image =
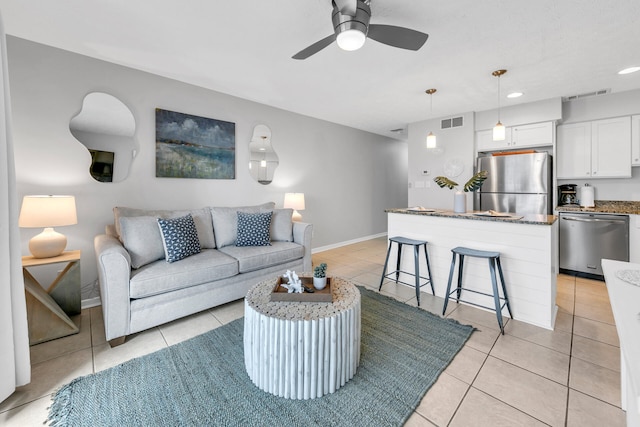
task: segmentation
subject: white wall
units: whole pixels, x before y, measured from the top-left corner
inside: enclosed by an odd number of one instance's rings
[[[628,115],[640,114],[640,90],[630,91],[586,98],[570,101],[563,103],[563,123],[570,123],[618,117]],[[593,186],[596,200],[631,200],[640,201],[640,167],[632,167],[632,178],[618,179],[564,180],[558,180],[558,184],[572,183],[582,187],[586,182]]]
[[[166,209],[245,205],[273,201],[281,207],[285,191],[305,192],[306,204],[303,220],[314,224],[313,246],[317,248],[387,232],[385,208],[407,205],[406,181],[407,143],[296,114],[106,62],[97,60],[12,37],[7,37],[9,69],[14,125],[15,156],[19,197],[29,194],[72,194],[76,196],[79,225],[59,228],[68,238],[68,249],[82,249],[82,281],[84,285],[95,282],[97,277],[92,240],[113,218],[113,206]],[[236,123],[236,180],[207,180],[155,178],[155,107]],[[80,109],[84,96],[93,90],[115,95],[130,108],[136,120],[137,156],[131,165],[129,177],[121,183],[97,183],[89,174],[90,157],[87,150],[69,133],[69,121]],[[280,160],[273,183],[267,186],[256,183],[248,174],[249,142],[256,124],[265,124],[271,128],[273,146]],[[22,229],[23,254],[28,254],[28,240],[41,230]]]
[[[443,209],[453,209],[453,191],[440,188],[433,180],[435,176],[444,175],[444,166],[447,161],[458,160],[464,164],[464,169],[461,175],[453,179],[460,184],[460,189],[473,174],[475,156],[474,151],[474,114],[470,113],[460,114],[463,118],[463,126],[458,128],[440,129],[440,119],[434,119],[410,124],[408,128],[409,159],[408,170],[409,191],[408,206],[422,206]],[[436,135],[438,148],[437,150],[426,149],[426,137],[430,130]],[[471,193],[467,193],[467,206],[470,210],[473,204]],[[423,170],[428,170],[430,175],[423,175]]]

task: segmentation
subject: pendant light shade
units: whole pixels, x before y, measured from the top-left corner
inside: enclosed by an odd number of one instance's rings
[[[430,131],[427,136],[426,141],[426,148],[428,149],[432,149],[437,148],[437,143],[436,136],[434,135],[432,131]],[[425,92],[430,95],[430,115],[432,115],[432,95],[438,90],[434,89],[429,89],[425,91]]]
[[[501,141],[505,140],[506,136],[505,128],[503,124],[499,121],[498,122],[494,127],[493,130],[493,140],[496,141]]]
[[[500,77],[508,71],[504,69],[500,69],[502,70],[497,70],[492,73],[493,76],[498,77],[498,120],[497,124],[493,127],[493,141],[501,141],[505,140],[506,134],[504,125],[500,121]]]

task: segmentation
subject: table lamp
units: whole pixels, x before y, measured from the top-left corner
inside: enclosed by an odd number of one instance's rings
[[[285,193],[284,202],[284,208],[290,208],[294,210],[292,216],[292,220],[298,222],[302,220],[302,217],[298,210],[304,210],[305,208],[304,193]]]
[[[36,258],[45,258],[54,257],[60,255],[66,247],[67,239],[64,235],[55,231],[52,227],[59,226],[65,226],[77,224],[77,218],[75,200],[74,196],[54,195],[30,195],[24,197],[19,218],[19,226],[25,228],[35,228],[44,227],[43,232],[30,239],[29,244],[29,249],[32,255]]]

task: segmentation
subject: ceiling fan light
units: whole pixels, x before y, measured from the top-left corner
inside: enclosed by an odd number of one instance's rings
[[[503,124],[502,124],[499,120],[495,126],[494,125],[493,132],[493,140],[496,141],[501,141],[505,140],[506,136],[505,128]]]
[[[437,147],[437,143],[436,136],[431,132],[428,133],[426,140],[426,148],[429,149],[435,148]]]
[[[350,29],[340,32],[337,36],[337,43],[340,48],[346,51],[354,51],[360,49],[364,45],[366,38],[365,34],[361,31],[356,29]]]

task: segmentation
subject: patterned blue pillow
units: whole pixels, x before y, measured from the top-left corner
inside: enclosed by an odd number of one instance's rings
[[[260,213],[246,213],[238,211],[237,214],[238,221],[236,246],[270,246],[270,226],[272,214],[272,211]]]
[[[162,236],[166,261],[170,263],[183,259],[189,256],[200,252],[200,245],[194,220],[190,213],[185,216],[171,219],[166,219],[158,218],[157,220]]]

